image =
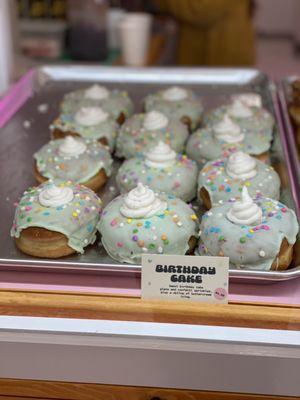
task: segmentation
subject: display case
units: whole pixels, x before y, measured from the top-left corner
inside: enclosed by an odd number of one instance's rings
[[[275,116],[276,124],[271,151],[271,163],[280,176],[285,203],[299,214],[299,196],[297,174],[281,116],[275,86],[264,74],[251,69],[138,69],[46,66],[30,72],[7,95],[0,104],[1,146],[2,211],[1,220],[2,243],[0,254],[0,347],[4,362],[0,362],[0,397],[50,398],[183,399],[221,399],[284,398],[300,396],[297,373],[300,357],[299,345],[300,309],[300,273],[299,250],[295,245],[294,260],[286,271],[229,270],[229,304],[225,305],[178,301],[174,302],[141,300],[140,264],[119,264],[108,257],[104,249],[94,245],[83,255],[64,258],[60,260],[37,259],[21,254],[15,247],[8,233],[14,210],[13,202],[30,185],[34,184],[31,156],[49,137],[48,126],[57,115],[60,100],[65,93],[93,82],[129,90],[139,111],[140,101],[147,93],[173,84],[191,87],[201,95],[206,110],[221,104],[232,94],[254,92],[262,96],[264,106]],[[105,203],[117,194],[113,176],[101,195]]]

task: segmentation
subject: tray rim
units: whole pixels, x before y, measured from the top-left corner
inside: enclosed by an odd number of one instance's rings
[[[30,73],[30,81],[33,87],[38,82],[41,86],[48,80],[53,78],[53,72],[60,74],[57,80],[82,81],[86,82],[99,80],[104,81],[111,81],[112,75],[119,74],[120,78],[112,81],[116,82],[143,83],[146,76],[165,74],[164,78],[169,77],[161,84],[182,82],[182,74],[185,73],[185,84],[197,83],[206,84],[232,84],[241,85],[249,83],[256,77],[263,76],[268,80],[269,92],[272,103],[275,118],[278,125],[278,131],[285,158],[289,160],[290,152],[285,135],[285,127],[282,121],[276,87],[266,74],[255,68],[214,68],[166,67],[134,68],[120,67],[69,65],[66,72],[66,66],[54,65],[45,65],[33,69],[23,76],[20,81]],[[0,267],[10,270],[15,269],[37,270],[47,272],[54,271],[56,272],[70,270],[75,273],[126,273],[141,274],[141,265],[121,264],[102,264],[101,270],[99,267],[100,263],[84,263],[68,261],[64,263],[63,260],[45,260],[41,259],[27,260],[9,260],[0,258]],[[229,270],[229,277],[232,282],[257,283],[276,283],[300,277],[300,265],[289,270],[283,271]],[[295,175],[292,174],[292,167],[287,162],[290,184],[292,185]],[[299,193],[293,191],[293,197],[295,204],[299,204]],[[86,75],[85,79],[73,78],[84,71]],[[147,83],[158,83],[159,75]],[[17,108],[8,120],[10,120],[18,110]],[[218,77],[218,81],[212,81],[212,77]],[[226,73],[227,81],[221,79]],[[2,101],[11,94],[9,91]],[[196,78],[193,74],[202,74]],[[186,75],[187,71],[192,73]],[[41,270],[41,263],[44,263]]]
[[[298,77],[296,76],[285,76],[278,84],[278,92],[279,104],[283,123],[286,134],[288,150],[289,152],[289,159],[287,160],[291,165],[291,171],[294,176],[292,188],[291,188],[295,195],[293,196],[296,201],[296,212],[299,220],[300,218],[300,204],[299,200],[300,186],[298,174],[300,169],[300,160],[297,153],[297,148],[295,140],[295,136],[294,131],[291,120],[288,110],[288,102],[287,93],[285,87],[286,85],[290,85],[292,81]]]

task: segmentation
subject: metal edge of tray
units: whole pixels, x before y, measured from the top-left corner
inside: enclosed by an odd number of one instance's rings
[[[58,81],[68,80],[71,81],[81,81],[85,82],[101,80],[103,82],[108,82],[113,80],[116,83],[145,83],[156,83],[160,82],[166,84],[170,83],[177,84],[182,84],[183,75],[185,84],[199,83],[204,84],[228,85],[232,84],[241,85],[249,83],[255,78],[264,73],[254,68],[210,68],[176,67],[150,67],[140,68],[116,66],[111,67],[101,66],[69,65],[70,66],[45,65],[40,67],[36,68],[36,75],[39,84],[43,84],[48,80],[54,79]]]
[[[43,260],[43,268],[42,272],[55,273],[64,273],[67,271],[72,271],[73,273],[102,274],[102,273],[124,275],[133,274],[137,276],[141,276],[141,265],[133,264],[102,264],[99,270],[99,263],[89,263],[81,264],[77,262],[73,263],[72,262],[52,261],[48,262]],[[256,283],[265,284],[286,281],[300,277],[300,266],[299,266],[292,269],[280,272],[274,271],[244,270],[229,270],[229,277],[231,282],[252,283]],[[26,260],[14,260],[10,262],[4,259],[0,259],[0,266],[5,268],[6,271],[20,271],[37,272],[41,272],[40,266],[36,261]]]
[[[264,73],[255,69],[191,68],[156,68],[142,69],[119,67],[101,67],[69,66],[67,73],[65,67],[55,66],[44,66],[36,69],[32,83],[36,89],[52,79],[58,80],[91,81],[95,80],[120,82],[137,83],[143,83],[146,78],[148,83],[181,83],[184,75],[185,83],[212,84],[243,85],[252,83],[254,79],[264,76],[268,79]],[[44,272],[63,272],[67,270],[71,270],[75,273],[115,273],[120,274],[124,273],[141,274],[141,265],[120,264],[108,263],[103,264],[95,263],[84,263],[60,260],[56,261],[41,260]],[[273,283],[293,279],[300,276],[300,266],[286,271],[231,270],[229,272],[230,280],[234,282],[253,283]],[[0,265],[4,267],[8,270],[29,270],[33,271],[40,270],[40,263],[36,260],[12,260],[0,259]],[[284,129],[282,123],[281,116],[278,110],[278,101],[275,91],[275,86],[269,80],[269,93],[277,123],[280,137],[282,145],[284,142]],[[288,160],[287,153],[287,149],[283,149]],[[192,70],[193,74],[186,74]],[[291,182],[291,176],[289,172],[289,177]],[[84,79],[81,73],[85,74]],[[295,192],[293,196],[295,201]]]
[[[280,110],[281,114],[281,118],[283,122],[285,130],[285,134],[284,141],[289,153],[289,156],[286,161],[287,161],[288,171],[293,175],[293,179],[290,179],[292,184],[291,189],[292,189],[293,197],[295,201],[297,217],[300,221],[300,186],[299,179],[300,161],[297,152],[297,146],[295,140],[295,136],[294,131],[288,109],[288,102],[286,90],[285,85],[290,83],[293,78],[292,77],[288,77],[278,83],[278,94]]]

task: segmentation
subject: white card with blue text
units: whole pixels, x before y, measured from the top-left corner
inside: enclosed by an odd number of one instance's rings
[[[224,304],[228,303],[229,257],[190,256],[162,255],[143,254],[142,257],[142,299],[150,299],[173,300],[177,301],[181,300],[220,304]]]

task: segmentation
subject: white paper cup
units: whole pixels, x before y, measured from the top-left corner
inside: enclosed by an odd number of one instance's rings
[[[142,66],[146,64],[147,52],[148,52],[150,37],[151,22],[152,18],[150,14],[142,13],[128,13],[120,20],[120,39],[121,43],[122,55],[123,60],[126,65],[135,66]]]

